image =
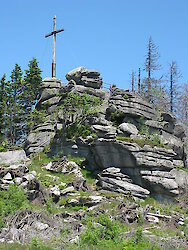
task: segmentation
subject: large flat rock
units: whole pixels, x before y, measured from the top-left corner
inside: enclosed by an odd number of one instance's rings
[[[29,160],[29,157],[28,159],[24,150],[11,150],[13,151],[1,152],[0,155],[0,165],[11,165],[23,163]]]

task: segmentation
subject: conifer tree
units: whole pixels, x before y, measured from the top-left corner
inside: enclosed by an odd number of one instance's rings
[[[6,75],[4,74],[0,80],[0,140],[1,142],[3,135],[4,137],[5,129],[5,123],[6,115],[5,117],[6,109],[6,93],[5,89],[6,83]]]
[[[23,94],[22,89],[23,91],[22,78],[22,72],[21,68],[17,63],[11,74],[11,81],[6,83],[7,104],[7,114],[6,114],[8,118],[7,120],[8,124],[8,134],[7,134],[9,141],[11,144],[15,144],[21,139],[22,133],[23,124],[24,120],[23,119],[23,115],[24,111],[22,103],[23,103]]]
[[[42,80],[41,73],[42,72],[39,68],[37,60],[34,57],[30,62],[29,60],[28,68],[29,69],[25,70],[25,75],[23,83],[24,85],[24,107],[26,111],[27,109],[26,122],[27,120],[26,129],[26,134],[28,134],[33,127],[33,110],[39,97],[39,86]]]

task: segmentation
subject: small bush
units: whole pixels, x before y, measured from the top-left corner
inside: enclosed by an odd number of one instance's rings
[[[42,241],[37,238],[33,238],[29,246],[29,250],[53,250],[53,248],[52,248],[49,246],[48,246],[42,242]]]
[[[120,236],[121,229],[119,225],[119,223],[111,221],[109,217],[105,214],[101,214],[103,215],[100,215],[96,222],[100,224],[97,226],[90,221],[88,223],[88,228],[85,232],[80,235],[80,243],[82,246],[86,246],[86,245],[90,246],[94,246],[98,245],[102,246],[112,246],[118,243],[120,240],[119,236]]]
[[[91,135],[91,131],[89,125],[84,125],[79,123],[75,123],[70,125],[66,128],[66,134],[69,139],[71,139],[75,137],[81,137],[85,138],[90,135]]]
[[[3,227],[3,218],[9,215],[10,214],[14,213],[18,210],[29,206],[29,201],[28,203],[27,197],[24,192],[23,188],[19,187],[16,185],[10,185],[10,187],[6,190],[1,190],[0,193],[0,227]]]
[[[124,94],[123,98],[126,99],[128,99],[129,98],[127,94]]]
[[[110,116],[110,121],[116,126],[118,126],[122,123],[125,116],[126,115],[122,112],[118,110],[116,110],[116,111],[111,113]]]

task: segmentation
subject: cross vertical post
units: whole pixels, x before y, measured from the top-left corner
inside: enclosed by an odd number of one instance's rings
[[[53,23],[53,33],[54,31],[53,38],[53,51],[52,66],[52,77],[56,77],[56,71],[55,56],[55,48],[56,36],[56,32],[55,34],[56,30],[56,16],[54,16]]]
[[[52,63],[52,78],[55,78],[56,76],[56,70],[55,55],[55,50],[56,34],[65,30],[63,29],[56,30],[56,16],[54,16],[53,21],[53,32],[49,33],[50,34],[45,35],[45,39],[46,38],[53,35],[53,48]]]

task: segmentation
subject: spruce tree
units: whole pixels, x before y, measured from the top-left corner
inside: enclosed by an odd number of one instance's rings
[[[34,58],[30,61],[29,60],[28,68],[29,69],[25,70],[25,75],[23,83],[24,87],[23,91],[24,93],[24,108],[26,112],[26,117],[25,117],[27,122],[26,127],[26,134],[27,134],[32,130],[33,126],[33,111],[37,101],[39,98],[39,86],[42,80],[41,73],[42,72],[39,67],[38,64],[37,60]]]
[[[6,110],[6,93],[5,89],[6,83],[6,75],[4,74],[0,80],[0,141],[4,140],[3,139],[4,134],[5,136],[5,132],[6,114],[5,116]]]
[[[22,131],[24,121],[23,116],[24,111],[23,106],[23,93],[22,76],[22,72],[21,68],[17,63],[11,74],[11,81],[6,83],[7,104],[7,114],[6,114],[8,118],[7,120],[8,126],[8,134],[7,134],[9,141],[11,144],[15,144],[20,141],[22,136],[23,130]]]

